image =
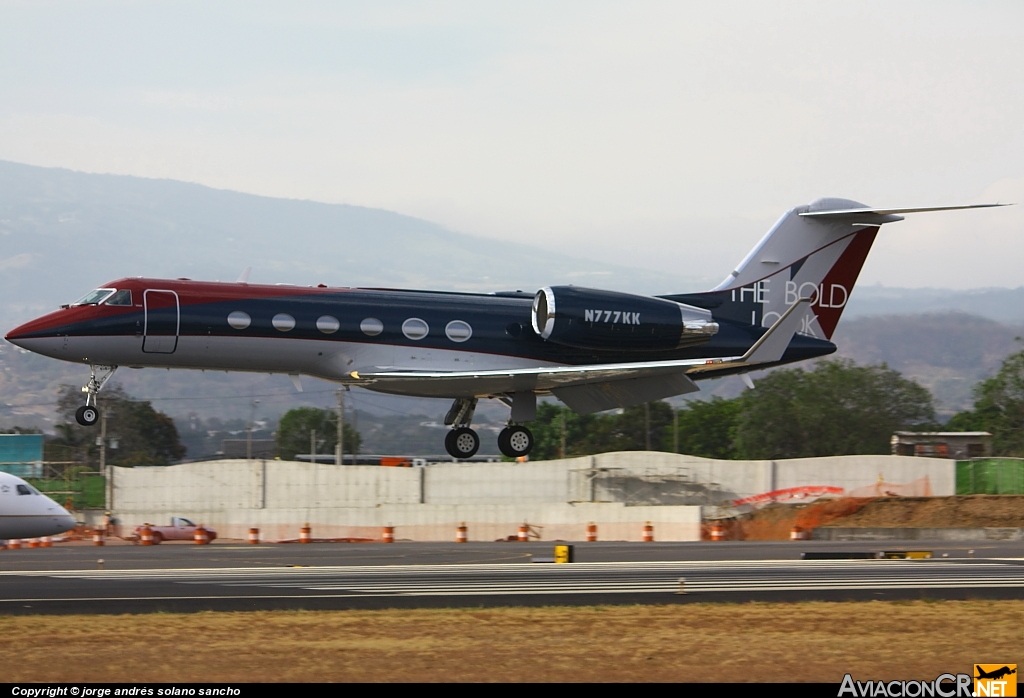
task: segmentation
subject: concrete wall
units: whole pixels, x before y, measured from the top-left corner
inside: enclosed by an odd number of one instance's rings
[[[492,540],[515,534],[521,522],[537,526],[544,539],[583,540],[588,521],[597,523],[601,540],[640,540],[644,523],[650,521],[659,540],[697,540],[700,534],[701,506],[730,506],[733,500],[788,487],[828,485],[849,491],[879,482],[902,483],[927,479],[936,496],[955,493],[955,462],[945,460],[892,456],[853,456],[782,461],[719,461],[666,453],[626,452],[543,462],[513,463],[435,464],[425,468],[332,465],[277,461],[224,460],[156,468],[113,468],[113,510],[124,526],[167,522],[171,516],[183,516],[214,527],[222,537],[243,538],[249,526],[257,526],[268,540],[295,538],[302,523],[310,522],[316,537],[379,538],[383,525],[395,525],[397,539],[453,540],[457,524],[466,522],[472,540]]]

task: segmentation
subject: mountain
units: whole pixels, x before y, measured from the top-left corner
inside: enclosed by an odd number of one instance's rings
[[[959,312],[945,312],[910,315],[890,315],[844,319],[839,325],[833,339],[839,348],[836,356],[850,358],[860,364],[885,364],[929,388],[935,397],[941,418],[973,406],[972,390],[977,383],[995,374],[1004,358],[1024,348],[1024,327],[1007,326],[986,318]]]
[[[843,318],[853,318],[869,316],[904,314],[937,313],[953,311],[984,317],[1007,325],[1024,325],[1024,286],[1013,289],[1003,288],[987,288],[960,290],[935,288],[906,288],[857,285],[852,293]]]

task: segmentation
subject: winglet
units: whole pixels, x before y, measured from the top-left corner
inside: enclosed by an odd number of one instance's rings
[[[784,313],[757,341],[741,358],[742,363],[768,363],[780,361],[794,335],[800,327],[804,317],[795,311],[809,307],[811,298],[802,298],[794,302]]]
[[[248,282],[249,276],[251,272],[251,266],[247,266],[242,272],[235,283],[245,284],[249,283]]]

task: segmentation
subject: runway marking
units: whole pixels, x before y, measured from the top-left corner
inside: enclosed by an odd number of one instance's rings
[[[57,598],[2,598],[2,604],[115,602],[136,601],[308,599],[347,598],[633,594],[675,594],[679,588],[679,578],[684,576],[686,594],[746,592],[1015,588],[1024,586],[1024,569],[1019,564],[996,561],[830,560],[804,561],[776,560],[772,561],[681,561],[574,563],[566,565],[494,564],[173,569],[1,572],[0,582],[21,577],[108,582],[173,583],[184,591],[178,595],[61,597]],[[277,593],[189,595],[186,588],[197,585],[215,585],[225,588],[253,587],[253,591],[275,589]]]

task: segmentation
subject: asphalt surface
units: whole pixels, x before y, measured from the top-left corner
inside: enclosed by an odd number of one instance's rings
[[[935,598],[1024,598],[1024,544],[1018,542],[946,543],[928,545],[936,557],[930,560],[800,560],[802,552],[870,552],[921,548],[809,541],[803,542],[575,543],[573,564],[552,564],[553,543],[440,543],[260,545],[221,543],[212,545],[166,544],[158,546],[76,546],[0,551],[0,614],[69,613],[187,612],[204,610],[321,609],[407,607],[714,602]]]

